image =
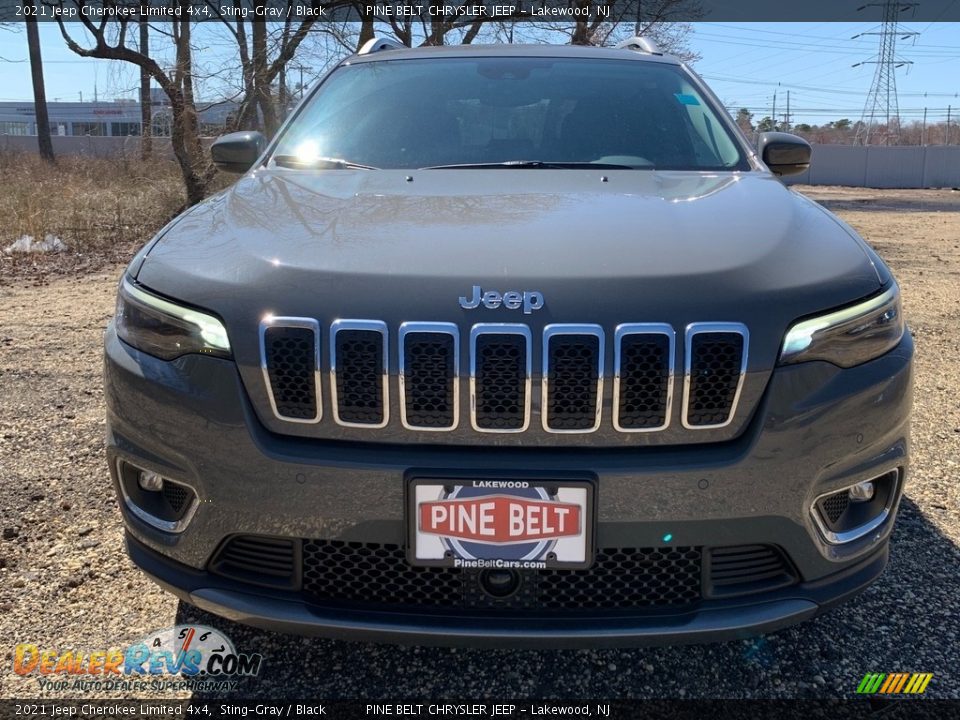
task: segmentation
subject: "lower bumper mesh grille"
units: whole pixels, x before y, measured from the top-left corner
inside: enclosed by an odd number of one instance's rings
[[[255,585],[301,590],[304,600],[318,605],[366,608],[383,611],[410,608],[447,610],[476,609],[569,613],[610,610],[646,612],[687,610],[705,598],[723,598],[769,591],[797,583],[798,576],[786,555],[777,546],[604,548],[598,550],[594,564],[586,570],[518,570],[521,584],[511,596],[497,599],[484,591],[481,582],[483,570],[410,566],[401,545],[329,540],[305,540],[256,536],[235,536],[222,546],[209,565],[212,573]]]
[[[522,583],[516,594],[504,599],[493,599],[479,589],[479,571],[450,568],[426,568],[409,566],[402,546],[353,542],[313,540],[305,542],[303,552],[303,590],[313,600],[320,603],[337,602],[383,606],[430,606],[440,608],[504,608],[526,610],[577,611],[581,610],[645,608],[675,608],[689,605],[700,600],[701,568],[701,549],[692,547],[662,548],[609,548],[600,550],[593,566],[586,570],[543,570],[521,571]]]

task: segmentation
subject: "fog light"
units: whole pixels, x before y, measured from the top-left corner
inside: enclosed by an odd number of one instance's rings
[[[849,488],[849,498],[851,502],[868,502],[873,499],[875,492],[875,484],[871,481],[865,481],[853,486]]]
[[[138,474],[138,485],[142,490],[150,492],[160,492],[163,487],[163,477],[154,472],[143,470]]]

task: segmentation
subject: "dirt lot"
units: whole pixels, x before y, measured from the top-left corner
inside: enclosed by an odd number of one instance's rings
[[[750,640],[703,646],[622,651],[530,652],[403,648],[302,639],[239,627],[183,606],[142,577],[123,555],[120,515],[109,487],[103,456],[104,427],[100,373],[101,333],[111,314],[119,268],[77,279],[16,282],[0,288],[0,632],[0,697],[34,697],[40,694],[35,678],[21,679],[12,673],[13,646],[27,642],[46,648],[94,650],[125,645],[148,632],[184,620],[203,620],[225,631],[243,651],[263,653],[266,667],[257,685],[239,686],[238,695],[305,697],[626,697],[833,697],[852,694],[864,672],[923,671],[935,673],[928,696],[960,698],[960,670],[955,663],[960,630],[960,490],[957,483],[960,438],[960,193],[947,191],[875,191],[807,187],[808,194],[830,206],[868,238],[898,274],[918,352],[913,472],[892,545],[892,562],[882,579],[858,598],[830,614],[779,633]]]

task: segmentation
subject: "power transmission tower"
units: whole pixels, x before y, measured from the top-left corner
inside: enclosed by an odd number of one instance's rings
[[[883,7],[882,30],[875,32],[864,32],[852,37],[856,38],[865,35],[880,35],[880,48],[876,59],[855,63],[853,67],[869,64],[876,64],[875,74],[854,139],[854,145],[870,145],[872,135],[879,135],[880,144],[891,145],[898,143],[900,132],[899,111],[896,84],[895,69],[913,63],[896,57],[896,40],[909,38],[919,33],[897,30],[899,14],[915,7],[919,3],[894,0],[885,0],[885,2],[868,3],[859,8]],[[878,132],[873,126],[878,121],[885,122],[885,129]]]

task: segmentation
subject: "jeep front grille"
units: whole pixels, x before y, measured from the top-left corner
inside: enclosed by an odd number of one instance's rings
[[[745,373],[747,356],[746,349],[748,335],[744,326],[718,323],[704,323],[689,326],[686,336],[686,366],[683,417],[684,426],[692,429],[724,427],[732,421]]]
[[[465,351],[469,360],[469,426],[479,433],[517,433],[529,430],[533,408],[538,407],[543,430],[550,433],[591,433],[604,424],[604,373],[612,365],[613,382],[606,401],[612,409],[606,421],[621,433],[665,431],[677,411],[685,429],[696,430],[725,427],[733,421],[747,369],[749,334],[744,325],[729,323],[696,323],[688,326],[682,348],[678,348],[673,327],[662,323],[622,324],[615,329],[611,354],[601,325],[548,324],[536,344],[529,326],[523,324],[483,323],[472,326]],[[329,349],[330,410],[336,424],[361,428],[384,428],[390,421],[391,332],[384,322],[369,320],[337,320],[324,339],[316,321],[302,318],[270,318],[261,325],[261,363],[274,416],[286,422],[319,422],[322,416],[319,361],[321,344]],[[420,431],[451,431],[463,425],[460,411],[461,375],[460,329],[453,323],[407,322],[398,329],[396,357],[400,422],[405,429]],[[683,395],[679,410],[674,407],[675,366],[683,359]],[[538,398],[533,393],[532,370],[535,360],[541,371]]]
[[[531,402],[531,334],[526,325],[493,324],[475,325],[471,332],[471,418],[474,429],[483,432],[523,432],[529,425]]]
[[[614,426],[622,432],[647,432],[665,429],[669,423],[670,410],[672,403],[675,344],[673,328],[667,325],[621,325],[616,332],[615,345]]]
[[[456,325],[445,323],[404,323],[399,330],[399,380],[402,424],[409,429],[434,431],[451,430],[457,426],[459,418],[459,337]]]
[[[601,420],[603,365],[603,331],[600,326],[550,325],[544,330],[542,386],[542,412],[543,426],[546,431],[563,433],[592,432],[599,428]]]
[[[272,408],[277,417],[289,422],[311,423],[318,422],[321,418],[319,358],[320,348],[320,335],[318,323],[310,318],[267,318],[261,325],[261,362]]]
[[[388,419],[388,346],[386,325],[382,322],[362,320],[341,320],[334,323],[331,328],[330,358],[333,414],[337,423],[342,425],[379,428],[386,426]]]

